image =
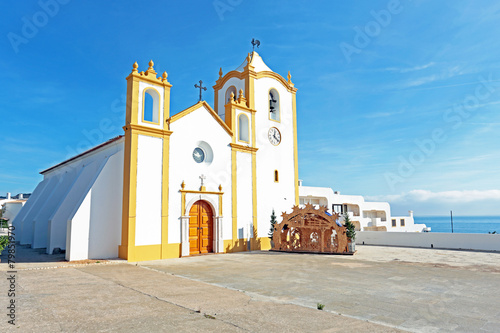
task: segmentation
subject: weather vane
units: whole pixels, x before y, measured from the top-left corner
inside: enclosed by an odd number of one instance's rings
[[[199,81],[200,85],[196,84],[195,85],[194,84],[195,88],[199,88],[200,92],[199,93],[199,101],[202,101],[202,90],[206,91],[207,89],[207,88],[202,86],[202,80]]]
[[[260,45],[260,41],[253,38],[251,42],[251,43],[253,46],[253,52],[255,48],[256,45],[258,49]]]

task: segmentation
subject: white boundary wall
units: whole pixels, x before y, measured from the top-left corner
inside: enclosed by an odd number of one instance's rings
[[[428,233],[406,232],[388,232],[365,231],[356,233],[356,244],[374,245],[403,246],[429,248],[437,248],[456,249],[473,250],[496,251],[500,251],[500,234],[474,234],[452,233]]]

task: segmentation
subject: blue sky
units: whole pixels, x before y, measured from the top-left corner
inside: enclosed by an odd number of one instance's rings
[[[297,89],[299,156],[299,171],[305,185],[332,187],[344,194],[359,194],[373,200],[388,200],[397,214],[413,209],[416,215],[447,215],[452,208],[459,215],[500,215],[500,45],[500,3],[493,1],[472,2],[468,1],[264,1],[234,0],[196,1],[96,1],[43,0],[37,1],[1,1],[0,6],[0,70],[2,74],[0,101],[2,140],[0,159],[0,192],[31,192],[41,179],[38,172],[66,158],[122,133],[126,79],[135,60],[143,71],[152,58],[158,72],[167,71],[172,85],[171,109],[174,114],[194,104],[198,97],[193,85],[201,79],[210,87],[214,84],[220,67],[226,72],[237,67],[251,49],[250,40],[257,37],[262,44],[258,52],[274,71],[285,76],[290,69]],[[203,98],[213,105],[213,89],[208,89]]]

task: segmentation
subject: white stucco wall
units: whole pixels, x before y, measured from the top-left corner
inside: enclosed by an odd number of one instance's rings
[[[86,194],[84,199],[78,207],[75,213],[70,220],[67,221],[66,249],[65,258],[70,261],[88,259],[89,235],[89,230],[91,210],[91,189]]]
[[[117,220],[121,221],[121,203],[117,205],[117,201],[122,201],[123,181],[123,159],[124,137],[114,142],[46,174],[46,179],[75,169],[77,173],[69,189],[60,202],[56,205],[48,219],[47,253],[51,254],[54,248],[66,249],[67,222],[75,215],[80,216],[79,209],[88,192],[95,186],[93,194],[101,199],[92,201],[92,195],[89,199],[91,206],[102,218],[95,221],[100,224],[104,217],[114,216],[111,220],[106,219],[106,223],[116,226]],[[109,242],[108,247],[117,247],[116,239],[121,236],[121,228],[113,231],[111,226],[102,228],[110,233],[100,235]],[[98,208],[106,206],[106,212]],[[112,180],[106,180],[107,176],[112,176]],[[98,186],[103,183],[110,187]],[[88,243],[86,252],[88,253]]]
[[[240,89],[242,89],[245,95],[245,80],[242,80],[234,77],[229,79],[228,79],[221,89],[220,89],[216,92],[218,95],[218,105],[217,105],[215,110],[224,121],[225,119],[225,110],[224,106],[229,102],[225,99],[226,91],[233,85],[236,89],[236,98],[237,96],[238,98]]]
[[[58,182],[57,177],[52,177],[47,181],[47,185],[45,186],[29,211],[21,222],[20,239],[20,244],[27,244],[31,245],[33,240],[34,226],[34,219],[40,212],[43,208]]]
[[[62,202],[49,218],[48,229],[48,240],[47,253],[51,254],[54,248],[66,249],[67,224],[77,212],[101,169],[102,169],[106,162],[107,158],[103,156],[100,158],[95,160],[84,166],[81,166],[82,170],[78,176]]]
[[[124,152],[121,150],[110,157],[94,183],[92,187],[89,237],[88,254],[88,259],[114,258],[118,258],[118,248],[121,243],[122,217],[123,189],[123,166]]]
[[[135,246],[161,244],[161,220],[162,198],[162,151],[163,139],[141,135],[138,135],[137,169],[136,215]]]
[[[16,216],[12,222],[13,225],[16,229],[19,234],[23,233],[22,232],[22,224],[24,219],[34,206],[37,201],[41,198],[41,194],[48,183],[48,179],[44,179],[37,185],[35,189],[32,193],[30,197],[21,210]]]
[[[173,132],[170,138],[169,195],[169,226],[168,235],[169,243],[181,243],[181,192],[180,194],[181,184],[184,180],[186,190],[199,190],[201,183],[200,175],[206,175],[205,183],[206,190],[218,192],[219,184],[223,189],[223,214],[224,218],[223,235],[224,239],[231,239],[231,149],[229,145],[231,137],[204,107],[201,107],[172,123],[169,128]],[[211,163],[196,163],[192,157],[193,151],[200,143],[204,142],[210,146],[213,152],[213,158]],[[190,211],[186,211],[187,216]]]
[[[356,234],[356,244],[378,245],[401,246],[429,248],[437,248],[458,249],[473,250],[496,251],[500,251],[500,234],[469,234],[447,233],[436,233],[390,232],[363,231]]]
[[[252,215],[253,217],[252,180],[252,175],[251,154],[241,152],[237,152],[237,185],[237,217],[238,239],[245,239],[253,235],[253,222]]]
[[[3,216],[3,218],[10,219],[8,220],[12,222],[20,211],[25,203],[25,201],[13,201],[9,202],[5,202],[5,212]]]
[[[48,235],[48,222],[49,218],[57,207],[58,207],[75,181],[78,174],[81,170],[75,169],[71,169],[53,177],[57,179],[57,183],[54,187],[54,189],[51,194],[47,199],[43,209],[40,210],[39,214],[35,217],[33,241],[32,246],[34,248],[43,248],[47,247]]]
[[[278,217],[285,211],[290,211],[295,203],[294,147],[292,96],[280,82],[270,78],[265,77],[255,80],[255,107],[257,111],[255,116],[256,120],[256,145],[259,149],[257,153],[257,187],[258,195],[257,199],[258,215],[258,237],[266,237],[270,227],[270,218],[273,208]],[[279,92],[280,116],[280,123],[269,119],[269,91],[272,87]],[[267,137],[270,127],[277,127],[281,134],[281,143],[277,146],[272,145]],[[279,183],[274,182],[274,170],[279,171]]]

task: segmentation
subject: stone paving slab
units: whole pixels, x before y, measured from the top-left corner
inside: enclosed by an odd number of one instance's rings
[[[422,249],[399,249],[395,256],[390,252],[398,249],[377,249],[373,247],[361,247],[356,256],[331,256],[307,254],[291,254],[267,252],[238,253],[225,255],[186,258],[139,263],[149,268],[236,290],[241,290],[254,297],[259,296],[312,308],[319,302],[326,305],[326,310],[361,319],[418,332],[458,331],[465,332],[500,332],[500,264],[500,253],[486,253],[432,250],[427,252],[413,251]],[[447,252],[453,252],[451,257],[441,256],[436,264],[435,255]],[[482,257],[488,258],[485,265],[476,261]],[[379,256],[382,251],[387,251],[387,257]]]
[[[33,332],[239,332],[344,332],[348,331],[365,332],[398,332],[399,330],[331,313],[289,304],[281,304],[267,300],[257,300],[244,293],[163,273],[142,267],[127,264],[105,265],[94,264],[80,267],[70,267],[42,270],[27,270],[18,272],[18,298],[17,327],[10,327],[5,320],[0,324],[0,331]],[[7,304],[7,298],[3,292],[0,297],[2,305]],[[4,291],[7,285],[3,278],[0,287]]]
[[[60,256],[41,255],[36,250],[18,247],[17,310],[18,327],[12,328],[4,321],[0,323],[0,331],[35,332],[95,332],[170,331],[237,332],[241,331],[300,332],[324,331],[329,332],[394,332],[398,329],[419,332],[500,332],[500,253],[368,246],[359,246],[355,256],[337,256],[259,252],[213,255],[128,264],[120,259],[87,265],[63,262]],[[6,309],[8,280],[0,279],[0,307]],[[318,302],[325,304],[325,311],[315,310]],[[7,265],[2,262],[0,269],[6,275]]]

